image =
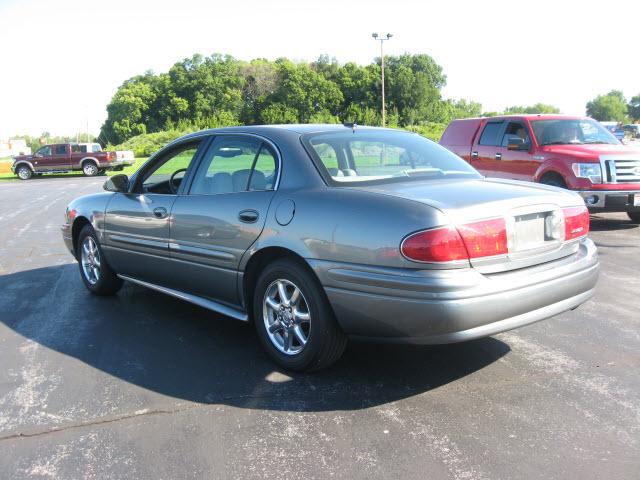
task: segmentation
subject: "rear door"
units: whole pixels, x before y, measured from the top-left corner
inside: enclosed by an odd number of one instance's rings
[[[482,173],[488,177],[498,177],[503,176],[500,163],[501,161],[500,140],[502,132],[504,128],[504,122],[500,119],[488,120],[481,128],[481,132],[475,139],[471,154],[471,165]]]
[[[203,155],[188,193],[178,196],[172,210],[171,236],[169,246],[173,261],[172,272],[177,289],[233,305],[240,304],[237,285],[239,263],[243,254],[257,239],[264,226],[269,205],[273,197],[279,173],[279,157],[273,145],[256,136],[237,135],[218,135]]]
[[[51,156],[48,165],[50,170],[59,170],[66,171],[71,168],[69,145],[65,144],[58,144],[52,146]]]

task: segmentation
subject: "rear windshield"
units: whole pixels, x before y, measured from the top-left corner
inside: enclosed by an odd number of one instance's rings
[[[325,178],[335,185],[341,185],[359,183],[383,183],[413,179],[472,178],[481,178],[481,174],[459,157],[443,147],[417,134],[402,131],[384,130],[348,130],[343,131],[304,135],[302,139]]]

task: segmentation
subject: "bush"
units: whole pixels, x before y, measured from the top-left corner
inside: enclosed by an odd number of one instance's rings
[[[187,130],[170,130],[158,132],[137,135],[116,146],[108,145],[107,150],[132,150],[135,157],[147,157],[154,153],[171,141],[185,134],[197,130],[195,129]]]
[[[448,125],[443,123],[429,122],[425,122],[418,125],[412,125],[405,127],[405,129],[419,134],[434,141],[439,141],[447,126]]]

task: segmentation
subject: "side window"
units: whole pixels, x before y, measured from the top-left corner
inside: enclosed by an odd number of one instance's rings
[[[83,147],[79,145],[75,144],[73,144],[72,146],[71,144],[71,149],[72,153],[84,153],[86,152],[86,148],[83,152]]]
[[[530,144],[531,142],[529,134],[525,125],[519,122],[510,122],[505,130],[502,140],[501,144],[503,147],[507,147],[510,139],[515,137],[519,138],[523,140],[525,144]]]
[[[273,190],[277,173],[277,167],[276,156],[269,146],[257,139],[241,137],[223,136],[216,138],[203,158],[195,177],[189,194],[219,194],[240,192],[250,190]]]
[[[498,135],[502,126],[502,122],[488,122],[485,127],[480,138],[479,144],[489,146],[495,146],[499,145],[498,140]]]
[[[54,148],[54,154],[58,155],[62,155],[66,154],[66,146],[64,145],[56,145]]]
[[[148,171],[144,175],[142,181],[142,192],[165,194],[176,194],[186,172],[196,155],[198,149],[199,141],[181,145],[169,152],[163,157]]]
[[[40,148],[36,153],[36,155],[45,156],[50,156],[51,154],[51,146],[47,146]]]
[[[96,152],[100,152],[101,150],[101,149],[100,145],[94,144],[93,144],[91,148],[91,151],[95,153]]]

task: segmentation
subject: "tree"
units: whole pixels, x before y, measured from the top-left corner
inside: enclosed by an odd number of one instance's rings
[[[599,95],[594,99],[588,102],[586,105],[587,114],[597,120],[602,121],[612,121],[625,122],[627,118],[628,107],[624,96],[622,92],[617,90],[613,90],[605,95]]]
[[[530,106],[525,107],[521,106],[512,106],[505,109],[503,113],[508,115],[511,114],[555,114],[560,113],[560,109],[552,105],[541,103],[537,103]]]
[[[640,94],[632,97],[628,105],[628,113],[633,121],[640,121]]]

